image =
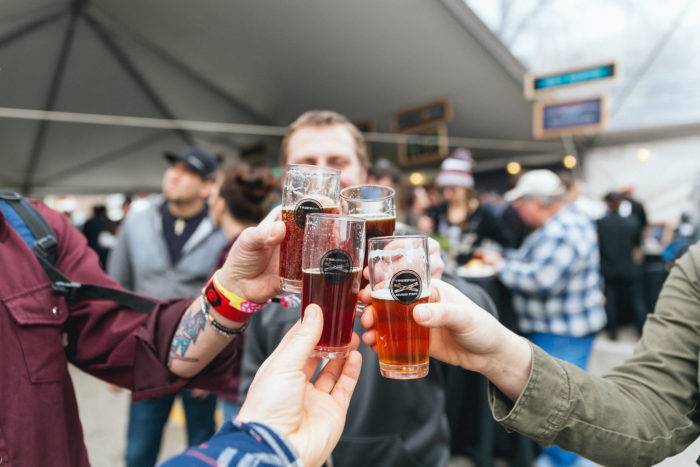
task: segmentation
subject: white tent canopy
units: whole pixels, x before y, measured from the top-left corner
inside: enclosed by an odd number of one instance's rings
[[[390,131],[391,116],[400,109],[442,97],[450,98],[455,110],[449,135],[514,141],[508,151],[486,142],[476,149],[477,158],[508,157],[513,154],[559,152],[560,143],[517,143],[530,139],[530,107],[521,96],[523,68],[461,0],[405,0],[301,1],[253,0],[192,2],[184,0],[119,1],[115,0],[36,1],[7,0],[0,3],[0,107],[172,119],[284,126],[308,108],[327,108],[340,111],[355,121],[373,121],[378,131]],[[157,189],[164,164],[161,153],[192,142],[245,157],[268,145],[265,157],[273,161],[279,139],[246,135],[0,118],[2,145],[0,185],[38,194],[53,192],[106,192]],[[378,152],[393,153],[393,147],[380,146]]]

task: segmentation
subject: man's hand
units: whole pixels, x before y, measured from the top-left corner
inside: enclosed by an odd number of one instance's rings
[[[263,303],[280,292],[280,281],[278,273],[279,253],[279,247],[285,236],[285,224],[278,220],[280,209],[275,209],[256,227],[245,229],[234,244],[225,263],[217,273],[217,278],[223,287],[252,302]]]
[[[486,311],[480,308],[455,288],[439,280],[432,280],[431,284],[433,291],[430,303],[416,306],[413,311],[413,319],[420,325],[431,328],[430,339],[430,355],[444,362],[484,374],[491,381],[507,396],[515,400],[526,384],[531,366],[531,349],[526,340],[508,330]],[[363,336],[363,341],[374,348],[377,340],[376,332],[373,328],[376,321],[374,309],[369,305],[362,316],[361,322],[367,330]],[[361,294],[363,301],[369,302],[368,291],[364,290]]]
[[[313,304],[306,308],[303,322],[298,322],[285,336],[277,348],[259,368],[249,390],[248,395],[236,420],[243,422],[259,422],[272,427],[282,434],[296,449],[305,466],[319,466],[326,460],[337,443],[342,432],[351,397],[360,374],[362,356],[354,349],[346,359],[330,360],[317,377],[315,384],[309,381],[321,359],[308,357],[320,338],[323,326],[323,316],[319,307]],[[358,336],[354,333],[351,348],[356,349],[359,342]]]

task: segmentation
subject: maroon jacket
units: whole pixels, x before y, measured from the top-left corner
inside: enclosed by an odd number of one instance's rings
[[[135,398],[156,397],[175,392],[186,385],[215,391],[225,379],[234,352],[231,345],[199,375],[191,381],[178,378],[167,369],[167,362],[171,339],[183,313],[192,299],[160,302],[150,315],[122,308],[110,301],[84,300],[68,304],[65,299],[52,293],[50,281],[27,245],[0,214],[0,465],[23,466],[45,465],[48,460],[52,466],[80,467],[89,465],[73,387],[67,369],[68,362],[101,379],[132,390]],[[53,228],[59,244],[56,267],[72,280],[114,287],[120,286],[100,269],[97,256],[86,244],[86,240],[64,216],[35,201],[35,206]]]

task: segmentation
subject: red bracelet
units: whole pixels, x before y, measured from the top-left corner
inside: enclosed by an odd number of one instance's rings
[[[203,294],[206,300],[212,308],[224,318],[239,323],[246,322],[252,314],[260,311],[265,304],[260,304],[248,301],[225,289],[212,277],[208,282],[203,290]]]

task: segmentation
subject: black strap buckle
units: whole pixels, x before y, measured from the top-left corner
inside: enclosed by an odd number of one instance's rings
[[[51,259],[55,258],[56,252],[58,245],[56,238],[50,235],[48,235],[36,240],[34,248],[38,249],[41,254],[47,259]]]
[[[64,296],[69,301],[76,299],[78,291],[82,286],[82,284],[75,282],[57,281],[52,283],[52,289],[55,294]]]

